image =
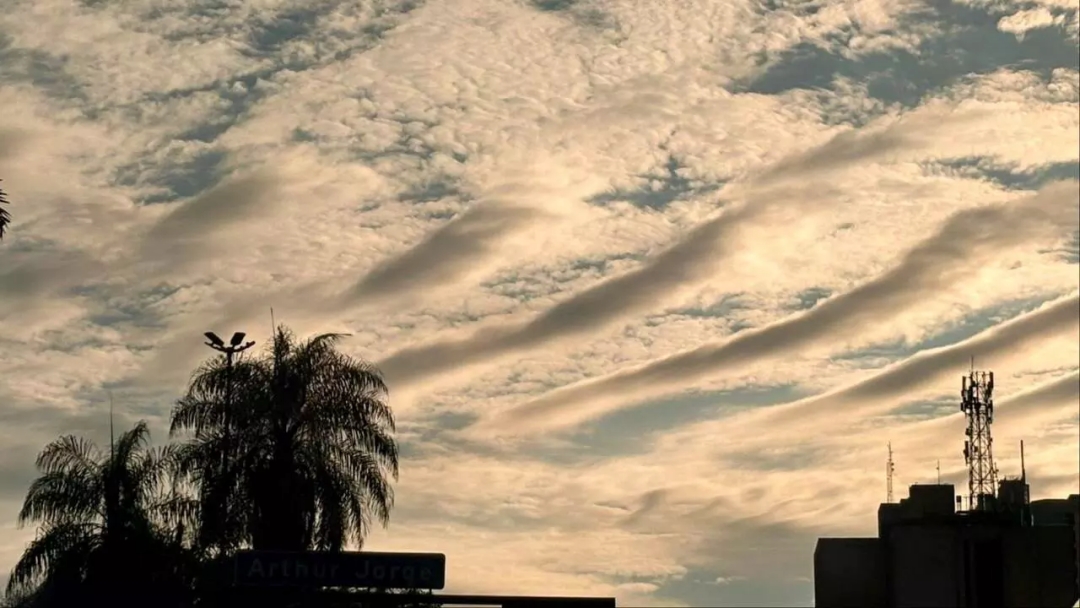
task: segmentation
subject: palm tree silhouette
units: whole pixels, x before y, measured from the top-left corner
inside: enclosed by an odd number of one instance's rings
[[[63,436],[46,446],[35,461],[42,475],[31,484],[18,518],[19,525],[38,521],[38,533],[13,569],[6,590],[8,602],[20,606],[55,606],[106,603],[113,605],[168,605],[182,599],[184,550],[180,545],[184,529],[170,529],[168,524],[182,514],[176,498],[165,492],[165,482],[172,455],[171,448],[149,449],[149,434],[145,422],[141,422],[117,438],[105,452],[86,439],[71,435]]]
[[[171,434],[189,434],[178,455],[178,474],[197,489],[201,508],[197,521],[199,545],[222,553],[247,544],[256,549],[300,551],[310,549],[340,550],[348,543],[362,544],[373,519],[387,525],[394,498],[389,478],[398,479],[398,452],[393,414],[386,402],[387,388],[379,372],[369,364],[340,353],[335,347],[343,334],[324,334],[299,343],[285,327],[278,327],[271,348],[261,356],[240,358],[229,368],[224,357],[212,359],[197,370],[184,397],[178,401],[172,413]]]

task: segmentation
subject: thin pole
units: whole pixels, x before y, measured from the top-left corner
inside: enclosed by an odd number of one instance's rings
[[[1024,443],[1021,439],[1020,444],[1021,467],[1022,471],[1021,479],[1026,482],[1026,471],[1024,451]]]
[[[109,390],[109,402],[110,406],[109,413],[110,443],[110,457],[115,457],[115,446],[114,423],[114,407],[112,390]]]
[[[886,469],[887,477],[887,496],[886,503],[893,503],[893,484],[894,466],[891,442],[888,442],[888,457]]]
[[[231,424],[231,417],[233,406],[233,361],[236,350],[230,349],[225,352],[226,359],[227,375],[226,400],[226,425],[228,428]]]

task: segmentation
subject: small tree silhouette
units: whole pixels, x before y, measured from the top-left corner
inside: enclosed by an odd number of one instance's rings
[[[13,569],[6,588],[7,603],[17,606],[62,606],[100,603],[129,605],[135,599],[157,606],[168,606],[170,596],[180,593],[185,584],[180,569],[184,559],[181,548],[172,542],[174,536],[166,522],[172,518],[173,500],[162,492],[172,452],[171,448],[150,449],[147,425],[142,422],[118,436],[106,452],[80,436],[66,435],[47,445],[36,460],[41,476],[32,483],[18,517],[19,523],[39,522],[38,533]]]

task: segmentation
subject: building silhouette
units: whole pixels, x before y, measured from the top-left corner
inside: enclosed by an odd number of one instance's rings
[[[881,503],[878,512],[878,536],[874,538],[819,538],[814,556],[815,605],[820,608],[1071,608],[1080,598],[1080,494],[1068,498],[1028,501],[1029,487],[1024,478],[1001,480],[997,495],[981,495],[977,509],[961,510],[962,501],[952,484],[919,484],[910,486],[909,496],[898,503]]]
[[[993,456],[994,372],[975,371],[973,359],[971,371],[961,379],[960,408],[966,420],[963,454],[968,469],[967,508],[952,484],[939,483],[911,485],[908,497],[895,504],[892,499],[894,469],[890,444],[887,465],[887,501],[878,508],[878,536],[874,538],[820,538],[814,554],[815,606],[821,608],[1072,608],[1080,597],[1080,495],[1031,502],[1021,441],[1021,477],[999,479]]]

